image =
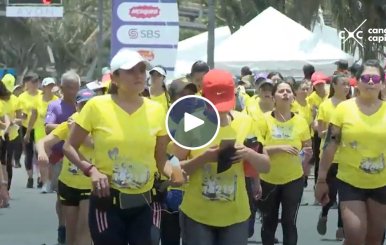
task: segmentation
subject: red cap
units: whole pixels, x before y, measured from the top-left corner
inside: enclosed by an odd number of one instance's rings
[[[349,82],[350,86],[355,87],[357,86],[357,79],[354,77],[353,77],[349,79]]]
[[[214,69],[209,71],[203,78],[203,86],[202,93],[203,91],[203,96],[213,103],[219,112],[228,112],[234,109],[236,104],[235,91],[235,86],[232,74],[226,71],[222,70],[218,70]]]
[[[312,75],[311,80],[313,85],[316,85],[322,83],[326,84],[329,79],[327,76],[320,72],[316,72]]]

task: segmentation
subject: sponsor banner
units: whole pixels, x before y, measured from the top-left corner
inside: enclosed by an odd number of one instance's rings
[[[178,17],[178,11],[176,3],[152,3],[136,2],[138,3],[132,2],[123,2],[119,4],[116,12],[118,17],[122,21],[126,22],[135,21],[151,21],[174,22],[178,22],[179,18]]]
[[[178,37],[179,33],[179,26],[141,26],[125,25],[121,25],[116,32],[117,40],[124,45],[129,44],[138,44],[147,45],[156,44],[160,45],[164,44],[169,45],[172,43],[175,43],[175,40],[171,40],[170,36],[171,37]]]
[[[173,78],[173,72],[175,65],[177,54],[177,47],[179,39],[179,21],[177,1],[175,0],[113,0],[112,7],[112,25],[111,48],[111,56],[114,56],[121,48],[128,48],[137,51],[149,61],[152,66],[161,65],[167,68],[168,72],[168,78]]]

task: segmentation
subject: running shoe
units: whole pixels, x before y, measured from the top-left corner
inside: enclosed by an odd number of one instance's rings
[[[341,241],[345,240],[344,239],[344,232],[343,228],[338,228],[336,232],[336,240]]]
[[[39,188],[39,189],[43,187],[43,182],[42,182],[40,177],[38,177],[37,182],[37,188]]]
[[[61,244],[65,244],[66,240],[66,231],[65,226],[60,226],[58,229],[58,243]]]
[[[26,188],[33,188],[33,178],[28,178],[28,179],[27,183]]]
[[[317,225],[317,230],[320,235],[325,235],[327,231],[327,217],[323,217],[322,214],[320,214],[319,219]]]
[[[15,168],[21,168],[21,166],[20,162],[15,162]]]
[[[53,192],[52,187],[51,181],[47,181],[43,186],[41,190],[41,192],[42,194],[51,193]]]

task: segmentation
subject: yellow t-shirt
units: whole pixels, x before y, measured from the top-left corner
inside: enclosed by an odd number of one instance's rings
[[[36,119],[34,134],[35,132],[35,140],[36,142],[46,136],[45,129],[45,119],[47,112],[47,110],[49,103],[53,101],[58,99],[58,97],[54,95],[50,101],[44,101],[43,98],[43,94],[38,95],[40,96],[38,107],[37,109],[38,113],[37,120]]]
[[[307,102],[304,106],[300,104],[299,104],[295,99],[291,105],[291,112],[292,112],[299,115],[305,119],[309,126],[310,125],[311,125],[313,119],[312,116],[312,112],[311,108]]]
[[[150,95],[150,99],[159,103],[162,105],[166,113],[167,109],[168,111],[169,105],[168,99],[166,93],[163,93],[157,96],[154,96]]]
[[[27,118],[24,120],[23,120],[22,124],[26,129],[28,126],[28,124],[32,113],[31,111],[35,109],[36,110],[38,109],[41,91],[39,90],[37,94],[32,96],[26,91],[22,93],[19,97],[19,101],[21,109],[23,113],[27,114]]]
[[[304,118],[296,114],[289,120],[285,122],[281,122],[277,120],[269,112],[265,114],[265,125],[260,129],[264,142],[264,146],[285,145],[289,145],[301,150],[302,148],[302,142],[309,140],[311,136],[308,124]],[[260,174],[260,178],[266,182],[277,185],[288,183],[299,178],[303,175],[302,162],[300,156],[296,156],[288,153],[281,152],[271,155],[270,154],[271,164],[270,172],[265,174]]]
[[[326,93],[326,96],[322,98],[323,97],[321,97],[314,91],[306,98],[308,99],[306,99],[311,109],[315,106],[318,108],[319,108],[320,104],[325,100],[327,99],[327,94],[329,93]]]
[[[359,109],[355,98],[343,102],[338,105],[331,119],[331,123],[341,128],[341,143],[339,147],[340,153],[340,160],[337,178],[355,187],[366,189],[372,189],[386,186],[385,156],[386,152],[386,102],[382,102],[382,105],[377,112],[369,116],[362,113]]]
[[[245,186],[245,176],[242,162],[233,164],[232,167],[223,173],[217,174],[217,163],[213,162],[205,164],[202,168],[196,170],[189,178],[189,182],[186,184],[184,197],[180,208],[188,217],[200,223],[217,227],[224,227],[247,220],[250,214],[247,192]],[[189,160],[202,154],[210,147],[216,145],[220,145],[221,139],[236,139],[236,144],[243,144],[246,137],[255,131],[253,121],[249,116],[239,112],[232,112],[234,119],[231,124],[225,127],[221,127],[217,136],[210,146],[197,150],[190,151]]]
[[[89,132],[94,140],[94,163],[98,170],[107,175],[111,178],[111,187],[127,194],[138,194],[146,192],[152,188],[155,174],[157,170],[156,161],[154,155],[157,137],[167,135],[165,127],[165,112],[160,104],[143,97],[143,104],[138,110],[131,114],[129,114],[113,101],[111,95],[103,95],[94,98],[87,102],[77,118],[76,123]]]
[[[68,186],[77,189],[86,190],[91,189],[91,180],[86,176],[73,164],[65,157],[63,159],[63,164],[62,169],[59,176],[59,180]],[[67,139],[69,132],[69,126],[67,121],[62,123],[55,128],[51,133],[59,139],[63,141]],[[85,146],[81,145],[79,149],[80,153],[87,159],[92,162],[93,149]],[[74,113],[70,118],[75,120],[79,113]]]
[[[317,118],[318,121],[322,121],[328,125],[330,123],[331,119],[332,116],[336,108],[332,102],[331,98],[327,100],[321,103],[321,104],[319,107]],[[320,157],[322,154],[325,141],[325,137],[324,136],[321,140],[320,149]],[[333,163],[339,163],[339,149],[338,149],[334,157]]]
[[[11,95],[9,100],[7,101],[5,101],[1,100],[1,105],[2,103],[4,113],[7,114],[10,119],[10,120],[14,120],[16,117],[16,111],[21,109],[20,106],[19,99],[15,95]],[[19,126],[17,125],[11,125],[8,131],[9,140],[13,140],[18,137],[18,132]]]

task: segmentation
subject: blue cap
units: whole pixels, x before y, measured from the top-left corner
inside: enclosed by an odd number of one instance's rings
[[[76,103],[86,102],[87,101],[94,97],[96,95],[95,92],[89,89],[82,89],[79,91],[78,92],[76,96]]]

